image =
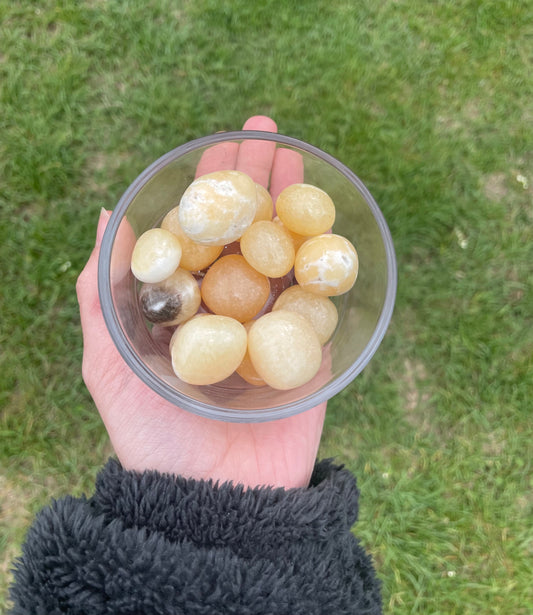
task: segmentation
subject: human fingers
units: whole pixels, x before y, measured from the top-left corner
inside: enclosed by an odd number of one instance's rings
[[[99,218],[95,245],[88,261],[78,278],[76,287],[83,337],[83,358],[82,371],[83,377],[91,393],[97,388],[108,363],[116,365],[122,364],[120,357],[112,341],[103,317],[98,290],[98,262],[100,251],[100,246],[106,226],[110,218],[110,212],[102,210]],[[133,247],[135,240],[135,236],[128,222],[124,220],[119,227],[115,241],[115,249],[119,253],[118,260],[127,262],[123,272],[118,271],[117,275],[120,279],[129,272],[129,264]]]
[[[195,177],[199,177],[206,174],[222,170],[231,170],[235,169],[238,151],[239,147],[238,143],[232,142],[219,143],[207,149],[202,155],[196,169]]]
[[[257,183],[268,189],[269,185],[270,176],[276,148],[276,143],[263,140],[244,140],[239,146],[236,164],[236,169],[247,174]],[[277,133],[277,126],[273,119],[266,116],[253,116],[246,121],[242,130],[250,130],[261,131]]]
[[[270,191],[274,204],[281,191],[288,186],[295,183],[300,183],[304,181],[304,166],[302,156],[297,152],[293,150],[285,148],[277,148],[272,165],[272,169],[270,187]]]
[[[268,188],[270,173],[276,144],[258,140],[245,141],[240,145],[234,142],[220,143],[209,148],[203,153],[196,170],[196,177],[220,170],[229,170],[236,169],[248,174],[257,182]],[[254,130],[270,132],[277,132],[277,125],[272,119],[265,116],[253,116],[244,123],[243,130]]]
[[[95,316],[101,313],[97,287],[97,277],[98,261],[101,243],[105,229],[111,214],[102,208],[98,222],[95,245],[87,262],[84,268],[78,277],[76,285],[76,290],[80,311],[82,327],[85,332],[89,330]]]
[[[108,352],[112,350],[112,344],[102,314],[98,292],[98,261],[101,241],[111,214],[102,208],[98,223],[95,246],[84,268],[78,278],[76,287],[83,337],[83,354],[82,373],[84,380],[90,391],[95,383],[100,380],[99,367],[102,363],[102,356],[107,356]]]

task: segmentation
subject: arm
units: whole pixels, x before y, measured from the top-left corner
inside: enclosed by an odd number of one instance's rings
[[[358,493],[353,475],[328,461],[316,465],[308,488],[291,489],[260,487],[255,489],[161,474],[153,470],[140,473],[124,470],[117,461],[110,461],[99,475],[92,499],[65,498],[40,513],[29,533],[22,560],[18,564],[13,595],[16,605],[12,615],[66,613],[117,614],[157,613],[218,614],[233,613],[256,615],[380,614],[380,588],[369,559],[349,529],[356,519]]]
[[[195,478],[210,478],[221,481],[230,480],[254,487],[261,484],[288,487],[308,485],[319,445],[326,408],[325,402],[306,412],[281,420],[263,423],[229,423],[210,420],[185,411],[162,399],[138,379],[120,357],[107,330],[100,307],[97,288],[97,269],[99,245],[108,217],[104,211],[100,219],[95,249],[79,278],[77,288],[84,339],[83,376],[103,420],[118,458],[125,468],[138,470],[153,469]],[[250,140],[241,144],[219,144],[207,151],[199,164],[201,174],[223,168],[236,168],[250,174],[254,180],[270,188],[274,197],[288,184],[303,180],[302,158],[296,152],[282,148],[272,149],[272,143]],[[268,118],[256,117],[245,122],[244,129],[276,131],[276,124]],[[131,241],[131,236],[125,228],[119,239],[124,242]]]
[[[325,404],[284,420],[253,424],[215,422],[178,409],[153,393],[129,370],[114,347],[103,320],[97,293],[97,264],[100,240],[109,215],[102,213],[95,248],[77,284],[84,341],[83,376],[108,432],[119,461],[110,461],[100,474],[92,498],[64,498],[43,509],[30,530],[16,567],[13,589],[14,615],[167,613],[340,614],[348,613],[372,615],[382,612],[378,584],[370,560],[350,531],[357,515],[358,492],[352,475],[329,462],[315,463],[325,412]],[[201,162],[201,173],[232,165],[270,188],[274,198],[287,184],[303,180],[302,160],[291,150],[264,148],[265,143],[251,141],[240,147],[219,149],[215,146]],[[276,130],[273,120],[257,116],[245,123],[245,129]]]

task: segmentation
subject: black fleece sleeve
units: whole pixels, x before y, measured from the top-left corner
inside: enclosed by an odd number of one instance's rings
[[[227,483],[222,485],[151,472],[137,473],[123,470],[116,461],[110,460],[97,478],[95,493],[91,499],[67,497],[40,511],[28,533],[21,558],[16,562],[12,589],[13,615],[101,615],[223,615],[314,615],[381,614],[380,586],[370,559],[351,532],[358,510],[358,492],[354,478],[348,471],[326,460],[317,464],[309,487],[300,489],[263,488],[249,489]]]

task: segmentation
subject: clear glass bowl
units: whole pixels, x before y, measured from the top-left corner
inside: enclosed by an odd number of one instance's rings
[[[383,339],[393,312],[397,282],[396,260],[390,232],[380,209],[360,179],[342,163],[314,146],[284,135],[255,131],[235,131],[215,134],[189,142],[164,155],[141,173],[125,192],[113,212],[102,240],[98,274],[99,293],[104,318],[114,343],[126,363],[144,383],[165,399],[181,408],[206,417],[227,421],[254,422],[280,419],[306,410],[330,398],[350,384],[369,362]],[[158,225],[166,213],[178,203],[182,194],[195,177],[196,167],[203,153],[213,145],[228,141],[240,143],[247,139],[266,140],[299,153],[304,161],[304,182],[318,186],[330,195],[336,205],[336,218],[333,231],[348,238],[356,247],[360,262],[358,280],[348,293],[332,299],[338,308],[339,320],[335,332],[325,348],[323,367],[309,383],[295,389],[284,391],[250,385],[236,375],[216,384],[205,386],[190,385],[178,379],[172,369],[167,342],[161,343],[160,331],[156,333],[141,315],[138,299],[139,285],[130,272],[130,259],[135,239],[146,230]],[[124,218],[130,224],[120,231],[130,235],[129,240],[116,243],[117,233]]]

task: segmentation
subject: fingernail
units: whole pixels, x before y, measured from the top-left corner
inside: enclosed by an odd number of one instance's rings
[[[96,240],[96,246],[100,246],[106,226],[110,216],[109,212],[108,212],[102,207],[101,209],[97,227]]]

